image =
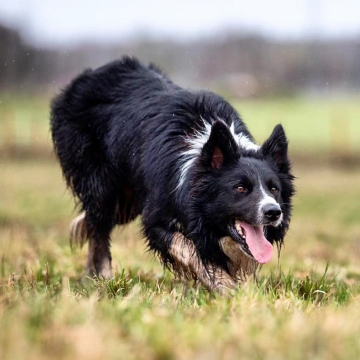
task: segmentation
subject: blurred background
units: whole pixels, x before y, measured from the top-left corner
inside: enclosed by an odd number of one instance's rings
[[[360,242],[360,0],[150,0],[0,0],[0,325],[0,359],[109,359],[122,357],[154,359],[217,358],[338,359],[359,359]],[[279,261],[276,255],[259,272],[260,283],[269,283],[269,296],[265,296],[264,290],[239,291],[238,302],[209,301],[210,308],[198,293],[186,298],[187,286],[177,285],[173,278],[147,250],[140,231],[139,220],[128,226],[116,229],[111,237],[114,272],[127,279],[130,293],[122,292],[122,280],[115,294],[114,285],[83,282],[83,270],[86,259],[86,248],[71,252],[69,244],[69,224],[77,214],[70,192],[66,190],[59,165],[53,153],[49,125],[49,102],[78,73],[89,67],[94,68],[126,54],[136,56],[145,63],[154,62],[178,84],[190,88],[206,88],[221,94],[239,111],[258,143],[263,143],[276,123],[282,123],[288,136],[297,189],[292,220]],[[104,292],[99,286],[106,286],[112,294],[108,301],[97,302]],[[321,311],[322,303],[331,305]]]
[[[207,88],[218,92],[235,104],[260,142],[277,121],[286,125],[296,154],[305,155],[314,151],[348,160],[357,156],[360,150],[360,107],[359,103],[360,73],[360,3],[354,0],[298,0],[290,2],[283,0],[264,1],[202,0],[198,1],[184,0],[180,3],[166,0],[140,1],[104,0],[100,1],[70,0],[59,1],[23,0],[12,1],[0,0],[0,151],[29,148],[39,153],[43,146],[49,145],[47,126],[48,100],[74,76],[88,67],[94,68],[125,54],[136,56],[145,63],[154,62],[176,82],[185,87]]]
[[[259,143],[265,140],[275,124],[282,123],[288,135],[297,188],[293,221],[284,252],[282,266],[310,267],[331,262],[335,267],[352,267],[351,273],[360,278],[360,224],[358,215],[360,210],[360,2],[355,0],[275,0],[271,1],[213,0],[164,0],[142,1],[104,0],[100,1],[70,0],[57,1],[53,0],[0,0],[0,231],[5,273],[20,269],[30,256],[31,261],[49,260],[53,251],[43,252],[44,241],[49,240],[49,250],[56,241],[62,251],[67,252],[68,225],[74,215],[74,204],[61,176],[60,169],[53,154],[49,128],[49,100],[78,73],[89,67],[94,68],[125,54],[135,56],[145,63],[154,62],[182,87],[205,88],[218,92],[234,105]],[[118,252],[117,263],[131,268],[136,250],[140,259],[144,258],[145,247],[114,241],[114,253]],[[7,249],[17,241],[22,245],[16,254],[19,262],[15,264]],[[137,228],[128,237],[141,238]]]

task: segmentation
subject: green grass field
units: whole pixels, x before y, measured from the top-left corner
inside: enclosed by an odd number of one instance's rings
[[[112,250],[116,277],[110,281],[92,280],[84,277],[82,271],[87,249],[71,251],[68,242],[68,227],[75,214],[73,201],[65,187],[58,164],[50,155],[31,158],[31,146],[37,146],[50,154],[46,100],[19,99],[1,103],[0,123],[0,359],[277,359],[360,359],[360,166],[338,167],[315,160],[316,164],[294,161],[297,191],[293,219],[279,262],[276,257],[259,272],[257,280],[250,279],[229,298],[218,297],[193,284],[179,282],[148,253],[137,222],[114,232]],[[252,132],[259,141],[264,140],[272,125],[279,121],[286,127],[294,158],[308,151],[318,156],[333,151],[358,155],[360,130],[360,107],[355,100],[319,101],[294,100],[248,101],[239,105]],[[30,156],[22,157],[16,151],[24,147],[30,151]],[[8,144],[16,145],[14,154],[6,151]],[[337,141],[334,148],[330,147],[332,136]],[[306,135],[309,124],[314,131]],[[344,114],[344,126],[338,123]],[[305,138],[306,147],[300,147]]]
[[[254,100],[230,101],[239,111],[257,141],[263,142],[277,123],[282,123],[286,129],[291,145],[292,152],[312,152],[316,153],[327,152],[340,152],[345,154],[360,153],[360,97],[354,97],[339,98],[318,98],[260,99]],[[20,145],[50,146],[48,120],[50,96],[39,96],[35,97],[15,96],[8,94],[0,94],[0,146],[16,143]]]

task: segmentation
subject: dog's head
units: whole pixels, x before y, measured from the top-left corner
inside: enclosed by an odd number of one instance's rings
[[[248,149],[242,148],[237,140],[237,136],[223,121],[215,121],[211,127],[210,135],[194,165],[191,188],[191,198],[193,202],[193,217],[197,216],[196,226],[214,235],[211,239],[220,239],[225,236],[229,236],[237,243],[245,254],[254,259],[259,263],[265,263],[271,259],[274,241],[280,246],[288,228],[291,214],[291,198],[294,192],[294,188],[292,182],[291,167],[288,157],[288,143],[282,125],[277,125],[270,136],[261,147]]]

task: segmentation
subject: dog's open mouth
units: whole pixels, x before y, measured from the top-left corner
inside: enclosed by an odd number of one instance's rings
[[[239,244],[242,251],[247,255],[253,258],[261,264],[267,263],[271,258],[273,250],[273,247],[270,243],[265,237],[264,232],[264,226],[253,226],[237,219],[233,223],[228,226],[231,237]]]

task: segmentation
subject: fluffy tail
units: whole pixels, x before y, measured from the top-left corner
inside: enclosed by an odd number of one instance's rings
[[[86,213],[84,210],[82,213],[75,218],[72,222],[70,226],[70,243],[71,247],[79,246],[81,247],[84,245],[88,238],[88,231],[85,217]]]

